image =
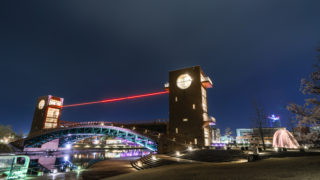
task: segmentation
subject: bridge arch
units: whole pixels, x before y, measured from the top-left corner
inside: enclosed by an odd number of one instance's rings
[[[41,147],[45,143],[49,142],[56,139],[65,139],[59,144],[64,146],[66,143],[75,142],[82,139],[93,136],[102,136],[106,135],[112,137],[116,137],[121,138],[140,145],[152,151],[157,151],[157,142],[152,139],[129,129],[119,127],[115,126],[95,125],[81,125],[83,126],[78,126],[62,128],[55,129],[43,132],[36,134],[24,139],[23,146],[25,148],[34,148]]]

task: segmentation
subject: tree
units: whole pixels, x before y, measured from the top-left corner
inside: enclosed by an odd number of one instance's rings
[[[258,129],[258,136],[262,143],[264,151],[266,148],[266,147],[264,139],[264,134],[263,129],[266,125],[267,121],[267,116],[265,112],[264,107],[262,105],[258,105],[254,100],[253,104],[255,111],[255,115],[253,119],[253,123],[254,127]],[[259,142],[258,140],[258,144],[259,146]]]
[[[15,134],[11,127],[10,126],[6,126],[0,125],[0,139],[2,139],[4,137],[15,136]]]
[[[295,134],[295,130],[297,129],[295,129],[297,122],[298,121],[294,118],[293,117],[289,118],[289,120],[287,122],[287,126],[289,131],[290,131],[294,134]]]
[[[309,132],[304,129],[311,128],[315,126],[320,126],[320,56],[318,56],[318,62],[314,65],[315,71],[311,73],[308,79],[303,78],[301,81],[300,91],[308,97],[305,100],[305,105],[299,105],[294,103],[290,103],[287,107],[288,110],[295,114],[295,117],[298,122],[297,124],[298,128],[296,128],[300,131],[298,134],[297,140],[304,143],[316,143],[319,139],[319,133],[314,131],[315,132]],[[316,50],[320,53],[320,48]]]
[[[6,139],[10,141],[15,141],[13,140],[21,139],[23,136],[23,134],[21,133],[16,134],[12,129],[11,126],[7,125],[9,126],[0,125],[0,139]]]

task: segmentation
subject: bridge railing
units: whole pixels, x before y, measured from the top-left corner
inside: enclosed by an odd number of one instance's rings
[[[115,124],[115,123],[110,122],[106,121],[98,121],[82,122],[74,122],[64,121],[60,121],[60,128],[69,127],[79,126],[94,125],[98,125],[107,126]]]

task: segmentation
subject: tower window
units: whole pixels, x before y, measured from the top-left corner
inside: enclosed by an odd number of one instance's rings
[[[207,112],[207,93],[205,88],[201,87],[202,97],[202,107],[204,112]]]
[[[194,104],[193,103],[192,107],[195,111],[196,108],[196,105]]]
[[[177,135],[178,133],[178,128],[175,129],[176,133]]]
[[[176,96],[175,98],[175,102],[178,102],[178,97]]]
[[[197,138],[195,138],[194,141],[195,144],[197,144]]]
[[[183,118],[183,122],[187,122],[188,120],[188,118]]]
[[[207,113],[203,113],[203,121],[209,121],[210,120]]]

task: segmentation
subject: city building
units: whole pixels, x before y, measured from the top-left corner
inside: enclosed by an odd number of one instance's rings
[[[318,126],[314,126],[310,127],[310,131],[311,133],[315,132],[320,134],[320,125],[316,125]]]
[[[253,129],[247,128],[243,128],[239,129],[236,129],[236,140],[237,144],[244,145],[249,145],[252,138],[253,133]]]
[[[196,66],[188,68],[182,69],[169,72],[169,84],[164,85],[169,91],[169,120],[168,133],[170,137],[177,141],[202,147],[205,146],[210,146],[212,141],[212,125],[215,123],[212,118],[210,118],[208,114],[207,95],[207,88],[212,88],[212,83],[209,77],[206,76],[201,69],[200,66]]]
[[[255,144],[261,146],[263,145],[263,143],[261,139],[261,133],[263,136],[264,142],[267,148],[268,147],[272,147],[273,141],[273,137],[276,131],[280,129],[286,129],[284,128],[261,128],[261,132],[260,133],[260,128],[253,128],[253,132],[251,141],[248,142],[251,144]]]
[[[212,143],[220,143],[221,139],[220,129],[218,128],[214,128],[216,127],[212,128]]]
[[[222,136],[221,135],[220,141],[221,143],[228,144],[233,144],[235,142],[235,138],[233,136],[229,136],[226,135]]]
[[[240,129],[236,129],[237,136],[236,139],[237,144],[242,145],[250,145],[254,144],[262,146],[261,145],[263,144],[261,138],[261,133],[259,128],[238,128]],[[286,129],[284,128],[274,128],[266,127],[268,128],[263,128],[261,129],[265,145],[268,147],[272,147],[273,142],[273,138],[276,131],[280,129]]]

